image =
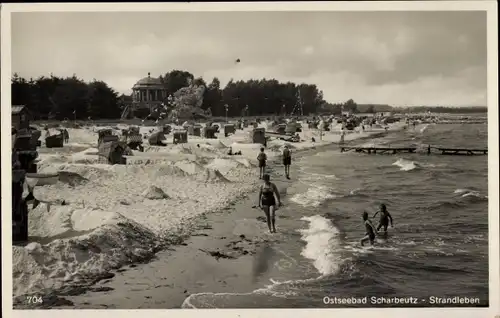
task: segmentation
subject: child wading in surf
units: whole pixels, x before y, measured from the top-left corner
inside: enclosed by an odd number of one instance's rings
[[[264,152],[264,147],[260,148],[260,152],[257,158],[259,166],[260,173],[259,175],[259,179],[263,179],[262,178],[265,173],[265,170],[267,158],[267,156]]]
[[[387,230],[390,220],[391,227],[393,227],[393,221],[392,217],[388,211],[387,212],[387,208],[385,204],[381,204],[380,206],[380,210],[376,212],[373,216],[374,217],[379,213],[380,213],[380,217],[379,222],[377,229],[378,232],[383,226],[384,228],[384,235],[387,235]]]
[[[376,237],[377,231],[375,227],[371,221],[369,220],[369,216],[366,210],[363,214],[364,225],[366,230],[365,236],[361,239],[360,244],[361,242],[361,246],[364,246],[364,243],[369,240],[371,245],[373,245]]]
[[[290,174],[291,156],[291,152],[288,146],[286,145],[284,146],[283,155],[283,162],[285,169],[285,175],[287,179],[290,179]]]

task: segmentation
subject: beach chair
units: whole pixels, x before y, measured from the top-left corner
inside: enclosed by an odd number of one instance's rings
[[[174,144],[187,143],[188,141],[188,136],[187,131],[174,131],[173,136],[173,142]]]
[[[201,126],[199,125],[192,125],[188,126],[188,135],[196,136],[200,137],[201,135]]]
[[[203,128],[203,137],[209,139],[216,139],[215,133],[216,135],[216,128],[207,126]]]
[[[98,145],[104,142],[118,141],[119,139],[119,137],[113,135],[113,130],[111,129],[102,129],[98,131]]]
[[[13,135],[12,142],[13,149],[22,150],[32,150],[36,149],[36,145],[33,141],[33,135],[30,130],[26,129],[20,129]]]
[[[126,143],[129,148],[135,150],[143,151],[143,149],[144,149],[142,145],[143,143],[142,136],[139,134],[135,134],[133,135],[129,135],[127,138]]]
[[[216,133],[218,133],[220,130],[220,124],[216,123],[210,123],[210,125],[206,125],[214,128]]]
[[[172,131],[172,127],[169,125],[164,125],[163,127],[163,131],[162,131],[164,135],[167,135],[171,133]]]
[[[285,134],[295,134],[297,131],[297,124],[293,122],[286,124],[285,129]]]
[[[153,146],[166,146],[166,138],[164,133],[162,132],[156,132],[152,134],[148,139],[149,144]]]
[[[103,142],[99,145],[98,150],[98,162],[104,164],[126,164],[126,159],[124,155],[127,149],[127,145],[121,142],[117,141],[111,141],[109,142]]]
[[[263,128],[254,128],[250,133],[251,142],[254,143],[263,144],[261,145],[266,145],[267,142],[266,141],[265,129]]]
[[[59,134],[46,137],[45,140],[45,144],[47,148],[62,148],[64,145],[64,136],[62,132],[59,133]]]
[[[234,134],[236,130],[235,131],[235,126],[232,124],[227,124],[225,125],[224,126],[224,133],[225,137],[227,137],[231,134]]]
[[[318,122],[314,121],[315,122],[309,122],[308,124],[308,128],[311,129],[318,129]]]
[[[275,132],[278,134],[282,135],[286,134],[286,124],[280,124],[275,127]]]

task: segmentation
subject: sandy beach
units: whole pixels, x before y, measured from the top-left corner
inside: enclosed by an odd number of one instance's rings
[[[240,219],[262,217],[260,210],[250,209],[249,199],[255,204],[256,198],[244,199],[249,193],[253,196],[259,180],[256,159],[260,145],[248,142],[249,129],[241,130],[227,137],[220,133],[218,140],[190,136],[187,144],[172,145],[171,138],[166,147],[146,146],[144,152],[134,151],[134,155],[127,158],[127,165],[112,165],[98,164],[96,156],[96,126],[70,130],[71,142],[61,150],[40,149],[39,171],[43,173],[66,172],[66,178],[54,184],[35,187],[35,195],[43,202],[30,213],[30,244],[13,247],[15,305],[23,309],[22,300],[27,293],[45,295],[44,307],[71,305],[79,307],[114,306],[118,308],[178,308],[187,294],[203,291],[210,284],[210,290],[225,290],[228,280],[237,279],[239,285],[254,289],[260,283],[240,277],[241,269],[252,265],[248,258],[259,253],[266,240],[254,240],[256,229],[238,229]],[[319,137],[319,131],[305,128],[300,134],[303,141],[298,143],[288,143],[294,153],[338,142],[341,136],[335,128]],[[266,152],[271,160],[277,160],[285,141],[273,138],[267,145]],[[374,129],[368,132],[354,132],[346,135],[346,141],[383,134],[385,129]],[[228,147],[243,152],[241,156],[226,155]],[[141,127],[141,133],[151,133],[156,127]],[[231,258],[227,259],[209,254],[217,251]],[[390,128],[395,131],[403,126],[397,124]],[[220,281],[213,281],[213,277],[221,277]],[[278,182],[283,189],[287,184]],[[187,271],[186,263],[193,267]],[[213,271],[213,275],[207,275],[208,270]]]
[[[250,197],[241,200],[233,206],[221,212],[210,214],[202,223],[191,237],[178,245],[172,246],[166,251],[158,253],[152,262],[120,271],[112,279],[100,282],[91,291],[79,296],[65,298],[73,303],[66,308],[114,308],[121,309],[144,308],[152,309],[169,308],[181,308],[186,297],[192,294],[207,291],[224,293],[233,291],[235,286],[250,292],[264,285],[256,276],[254,259],[264,252],[266,244],[278,238],[268,235],[265,239],[260,238],[265,230],[263,215],[259,210],[250,207],[255,204],[256,199],[253,192]],[[257,218],[262,221],[262,228],[251,228],[240,225],[244,220]],[[284,182],[278,182],[281,190],[283,190]],[[278,216],[279,223],[284,216]]]

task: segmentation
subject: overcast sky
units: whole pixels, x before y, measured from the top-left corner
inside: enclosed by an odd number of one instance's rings
[[[486,67],[486,12],[225,12],[93,13],[12,13],[12,71],[28,78],[44,75],[70,76],[74,74],[86,80],[103,80],[120,93],[128,93],[136,81],[151,72],[154,77],[174,69],[187,70],[209,82],[216,75],[224,85],[229,79],[274,78],[283,81],[314,83],[323,91],[326,100],[331,102],[344,101],[352,97],[357,103],[380,103],[398,106],[430,104],[447,105],[486,105],[487,72]],[[234,61],[238,58],[242,61],[237,65]]]

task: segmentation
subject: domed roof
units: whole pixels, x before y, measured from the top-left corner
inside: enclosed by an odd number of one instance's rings
[[[134,86],[134,88],[146,87],[151,88],[151,87],[156,88],[163,88],[163,84],[161,79],[159,78],[152,77],[151,78],[150,73],[148,73],[148,76],[139,80]]]

